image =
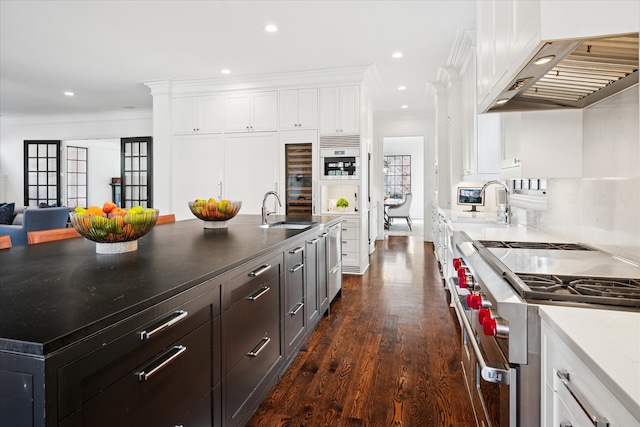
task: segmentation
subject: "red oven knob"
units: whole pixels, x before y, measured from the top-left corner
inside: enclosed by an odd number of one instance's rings
[[[468,294],[466,297],[467,306],[472,309],[480,309],[482,306],[482,298],[480,295]]]
[[[459,276],[458,282],[458,286],[461,288],[468,288],[468,285],[467,276],[463,274],[464,275]]]
[[[489,316],[484,318],[482,324],[485,335],[490,336],[496,336],[497,334],[497,321]]]
[[[478,313],[478,320],[480,325],[483,325],[485,319],[491,317],[490,310],[485,308],[481,308]]]
[[[462,267],[462,259],[460,258],[454,258],[452,261],[454,269],[457,271],[458,269]]]

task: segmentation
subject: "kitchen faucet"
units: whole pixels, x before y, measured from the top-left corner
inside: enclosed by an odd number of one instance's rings
[[[275,211],[271,212],[268,211],[266,206],[266,202],[269,195],[274,195],[276,198],[278,202],[279,206],[282,206],[279,195],[274,191],[269,191],[264,195],[262,203],[262,225],[266,225],[267,223],[267,216],[273,213],[277,213]]]
[[[501,181],[497,180],[490,180],[484,184],[481,190],[481,196],[484,197],[485,191],[487,187],[493,184],[501,185],[505,190],[505,210],[504,217],[506,225],[511,225],[511,214],[512,216],[510,205],[510,191],[507,185]]]

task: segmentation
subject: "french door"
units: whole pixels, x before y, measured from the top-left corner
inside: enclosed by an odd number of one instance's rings
[[[152,177],[153,179],[152,166],[152,137],[138,137],[136,138],[121,138],[121,145],[122,203],[121,205],[124,209],[139,205],[145,208],[153,207],[153,201],[152,196],[153,192]]]
[[[61,206],[60,152],[61,146],[61,140],[24,140],[24,206],[37,206],[42,203],[49,205]]]

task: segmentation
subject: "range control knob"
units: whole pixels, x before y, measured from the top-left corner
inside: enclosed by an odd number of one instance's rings
[[[471,286],[472,284],[472,276],[470,275],[460,275],[458,279],[458,286],[461,288],[468,288],[470,284]]]
[[[486,308],[481,308],[478,313],[478,320],[480,325],[483,325],[484,321],[487,317],[491,318],[490,310]]]
[[[488,336],[496,336],[497,334],[497,321],[489,316],[488,317],[484,317],[482,323],[484,334]]]
[[[472,294],[468,294],[466,297],[466,302],[468,307],[475,310],[478,309],[482,308],[482,297],[479,295]]]
[[[462,267],[463,263],[461,258],[454,258],[452,261],[453,266],[456,271]]]

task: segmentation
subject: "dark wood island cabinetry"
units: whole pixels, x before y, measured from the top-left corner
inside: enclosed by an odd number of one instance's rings
[[[315,223],[306,230],[260,229],[260,216],[244,215],[236,216],[227,229],[204,230],[199,219],[158,226],[140,240],[137,252],[115,255],[95,254],[95,243],[82,239],[19,247],[0,253],[0,426],[176,426],[236,426],[245,424],[291,361],[317,321],[309,324],[305,302],[323,294],[328,271],[318,272],[316,267],[324,265],[327,250],[314,251],[313,274],[307,274],[305,246],[341,220],[336,217],[309,217]]]

